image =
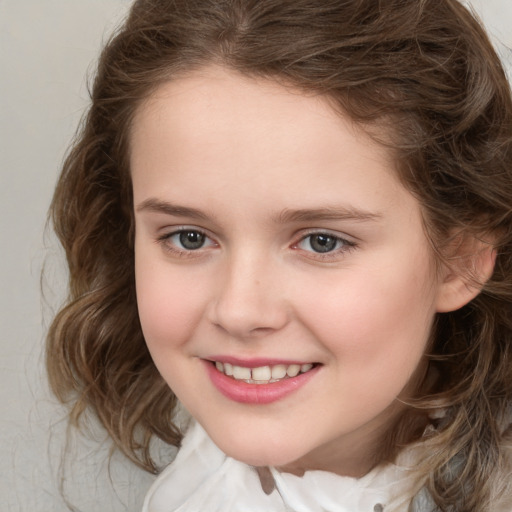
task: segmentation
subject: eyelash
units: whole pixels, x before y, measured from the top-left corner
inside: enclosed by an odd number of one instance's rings
[[[292,245],[293,249],[303,250],[312,256],[307,257],[322,261],[326,261],[338,259],[344,254],[357,248],[357,244],[338,235],[336,235],[327,231],[313,231],[302,236],[298,242]],[[309,239],[309,246],[313,249],[311,245],[312,243],[312,237],[319,237],[323,236],[332,240],[337,247],[332,250],[324,252],[318,252],[313,250],[308,251],[300,247],[300,245]]]
[[[217,245],[207,233],[200,229],[196,228],[181,227],[169,233],[162,234],[164,235],[158,237],[157,242],[162,246],[164,250],[180,258],[189,258],[200,257],[202,254],[202,249],[204,249],[204,245],[202,245],[196,249],[179,248],[176,243],[172,243],[172,238],[187,233],[191,234],[192,233],[203,237],[211,242],[208,246],[215,246]]]
[[[292,249],[301,250],[309,254],[308,258],[324,261],[336,259],[341,255],[357,248],[357,244],[344,238],[327,231],[313,231],[304,235],[295,243],[291,247]],[[173,254],[181,258],[192,258],[202,256],[205,248],[204,244],[195,249],[179,248],[176,242],[172,242],[173,237],[180,236],[186,233],[197,235],[210,242],[206,247],[215,246],[219,246],[207,233],[200,229],[196,228],[180,227],[180,228],[158,237],[157,242],[162,246],[164,250]],[[325,237],[335,244],[335,249],[324,252],[315,251],[312,246],[312,238],[315,237]],[[310,251],[300,246],[309,239]]]

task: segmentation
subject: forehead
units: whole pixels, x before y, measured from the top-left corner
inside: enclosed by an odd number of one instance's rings
[[[367,210],[366,203],[373,201],[376,206],[386,198],[393,204],[395,196],[407,194],[397,177],[391,152],[374,141],[358,125],[339,113],[325,97],[305,93],[269,80],[249,78],[222,68],[213,67],[204,69],[165,84],[155,91],[137,111],[132,128],[131,149],[131,165],[135,199],[146,200],[151,194],[172,197],[182,190],[183,194],[189,194],[187,187],[194,186],[194,194],[210,202],[228,190],[233,190],[231,201],[243,196],[239,187],[245,187],[261,197],[282,202],[283,190],[290,208],[317,207],[345,202],[352,209]]]
[[[314,154],[315,158],[323,155],[327,161],[332,156],[332,147],[337,146],[341,149],[345,141],[340,136],[340,125],[363,145],[371,149],[366,158],[376,158],[390,170],[394,170],[394,158],[390,150],[379,145],[363,131],[362,127],[334,109],[332,101],[324,96],[308,93],[270,80],[247,77],[221,67],[211,66],[166,83],[159,87],[137,110],[131,130],[132,168],[137,162],[138,149],[161,148],[161,135],[165,133],[167,146],[189,151],[190,157],[199,158],[214,147],[218,150],[244,152],[248,161],[265,157],[274,161],[287,157],[302,161]],[[344,151],[344,160],[351,157],[350,151]],[[214,164],[209,153],[210,165]]]
[[[155,121],[165,102],[169,108],[164,110],[169,118],[180,116],[180,128],[185,129],[191,126],[197,131],[199,121],[207,128],[222,128],[224,124],[257,120],[259,124],[266,123],[266,127],[276,127],[279,123],[291,125],[296,127],[314,124],[325,128],[326,120],[335,125],[343,123],[353,131],[363,133],[361,125],[351,121],[348,116],[339,113],[334,101],[327,96],[302,90],[295,86],[284,84],[275,80],[249,76],[218,66],[208,66],[184,75],[163,84],[154,91],[138,108],[133,125],[133,132],[137,132],[137,124],[140,119],[151,116]],[[325,131],[318,133],[318,138],[326,138],[329,134]],[[190,121],[190,125],[184,124],[186,116]],[[311,131],[307,137],[313,137]],[[274,115],[265,116],[269,112]],[[370,138],[368,144],[373,142]]]

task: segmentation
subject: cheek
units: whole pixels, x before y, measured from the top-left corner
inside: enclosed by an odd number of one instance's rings
[[[309,328],[330,352],[333,359],[348,378],[357,380],[364,378],[365,382],[380,385],[387,380],[405,383],[415,370],[425,350],[435,312],[434,297],[429,267],[425,264],[426,272],[418,274],[416,265],[407,268],[395,265],[373,270],[367,265],[361,273],[355,270],[340,280],[332,280],[329,286],[322,286],[323,293],[315,294],[302,304],[303,317]]]
[[[173,270],[171,266],[164,263],[146,262],[145,257],[141,255],[136,258],[135,272],[137,299],[140,321],[147,345],[152,353],[169,350],[178,347],[187,341],[191,333],[197,324],[202,312],[201,287],[195,284],[199,281],[190,278],[186,272]]]

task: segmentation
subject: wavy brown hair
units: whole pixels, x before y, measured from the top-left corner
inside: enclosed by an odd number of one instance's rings
[[[447,262],[445,248],[455,232],[460,239],[492,239],[497,254],[494,272],[477,297],[462,309],[436,317],[428,373],[436,376],[433,385],[424,385],[389,438],[394,446],[403,446],[418,439],[418,434],[407,430],[418,411],[431,412],[442,407],[444,414],[421,440],[425,449],[419,469],[425,486],[442,512],[486,512],[499,491],[500,476],[506,475],[506,447],[511,438],[512,366],[512,100],[506,77],[486,34],[474,17],[455,0],[136,0],[126,20],[102,52],[91,93],[92,102],[63,167],[51,207],[51,221],[67,255],[70,273],[69,298],[52,323],[47,340],[47,363],[51,387],[62,401],[72,401],[71,418],[75,424],[86,409],[93,410],[122,452],[147,470],[158,471],[149,446],[153,435],[178,446],[182,435],[172,421],[177,399],[160,376],[146,348],[138,318],[134,281],[133,222],[129,156],[131,123],[138,106],[161,84],[213,62],[249,76],[275,80],[328,98],[336,108],[366,128],[379,127],[381,142],[393,150],[401,180],[422,204],[426,230],[439,257]]]

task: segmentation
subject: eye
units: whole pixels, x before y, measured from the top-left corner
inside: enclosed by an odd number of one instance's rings
[[[336,249],[339,243],[339,239],[336,237],[328,234],[320,233],[318,234],[309,235],[303,239],[299,245],[303,249],[307,250],[310,249],[315,252],[322,253],[330,252]]]
[[[183,228],[163,235],[158,240],[164,247],[168,251],[180,255],[184,255],[212,246],[216,246],[215,242],[202,231],[197,229],[189,228]]]
[[[337,252],[343,252],[355,246],[354,243],[333,234],[320,232],[310,234],[302,238],[296,246],[297,247],[302,250],[319,254],[323,254]]]
[[[176,233],[171,236],[170,239],[174,244],[179,245],[184,249],[189,250],[196,250],[202,248],[207,240],[206,234],[195,230],[184,230]]]

